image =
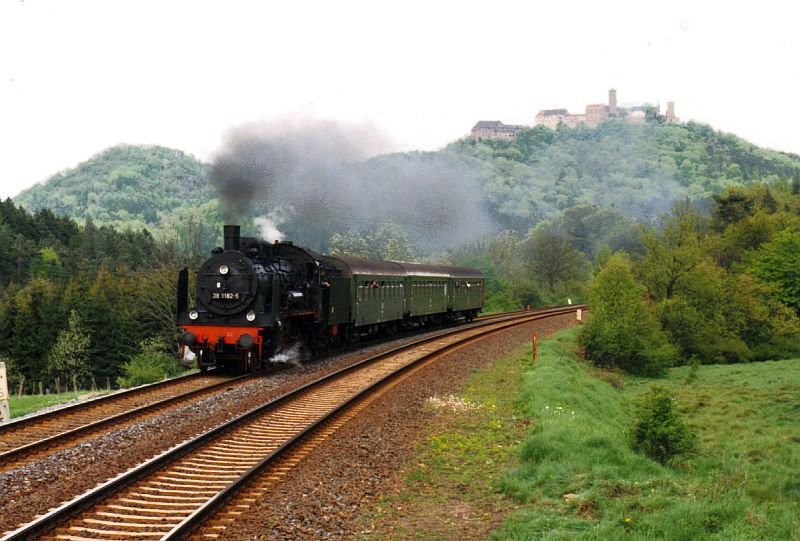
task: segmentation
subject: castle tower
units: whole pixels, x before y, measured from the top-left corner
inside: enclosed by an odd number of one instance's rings
[[[666,116],[667,122],[676,122],[677,120],[675,116],[674,105],[674,101],[668,101],[667,104]]]
[[[616,89],[609,89],[608,96],[608,112],[610,116],[615,116],[617,113],[617,108]]]

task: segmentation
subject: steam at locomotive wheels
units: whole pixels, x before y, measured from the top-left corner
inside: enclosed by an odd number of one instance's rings
[[[189,309],[188,268],[181,271],[178,282],[178,324],[182,331],[181,342],[195,353],[197,364],[201,369],[225,366],[251,371],[263,366],[281,352],[299,346],[312,351],[343,343],[355,343],[364,336],[380,333],[390,334],[422,325],[435,325],[449,321],[473,319],[483,306],[484,279],[480,271],[468,268],[368,260],[336,256],[323,256],[288,242],[270,243],[253,237],[240,237],[240,226],[226,225],[224,229],[224,247],[215,248],[196,273],[196,307]]]

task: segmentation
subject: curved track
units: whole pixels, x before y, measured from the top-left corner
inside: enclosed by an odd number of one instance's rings
[[[129,421],[158,414],[191,400],[196,400],[234,385],[245,383],[250,378],[243,376],[233,376],[208,373],[183,376],[107,395],[0,424],[0,472],[16,467],[47,454],[76,444],[103,431],[110,431]],[[527,312],[511,312],[484,316],[476,319],[483,321],[505,318]]]
[[[199,437],[182,444],[5,536],[2,541],[26,539],[43,534],[45,539],[174,539],[184,537],[230,498],[254,480],[270,482],[285,474],[304,455],[299,443],[306,439],[313,442],[320,432],[325,433],[344,414],[397,375],[477,338],[538,319],[572,312],[584,306],[572,306],[511,317],[499,322],[485,322],[422,339],[369,358],[317,380],[253,410]],[[226,520],[234,520],[238,508],[254,497],[252,488],[243,493],[243,503],[231,503],[226,509],[227,515],[213,522],[204,537],[217,537]],[[285,453],[294,449],[293,456]]]

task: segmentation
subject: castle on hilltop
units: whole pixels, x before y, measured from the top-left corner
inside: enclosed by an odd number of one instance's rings
[[[499,121],[478,121],[471,131],[471,136],[477,139],[484,138],[507,139],[514,139],[516,135],[525,126],[517,125],[506,125]]]
[[[614,117],[633,123],[644,123],[651,118],[660,119],[669,123],[678,123],[679,119],[675,116],[674,101],[667,102],[666,114],[662,117],[660,110],[660,104],[653,106],[647,103],[633,104],[618,106],[615,88],[608,91],[608,104],[587,104],[583,114],[571,114],[565,108],[540,110],[535,117],[535,125],[541,125],[553,129],[561,125],[572,128],[577,127],[580,123],[592,128],[600,124],[603,120]],[[480,121],[471,129],[471,137],[475,139],[485,138],[504,139],[513,139],[524,126],[516,125],[506,125],[499,121]]]

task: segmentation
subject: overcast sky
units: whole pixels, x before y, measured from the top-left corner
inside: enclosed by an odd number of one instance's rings
[[[581,113],[586,103],[606,103],[608,88],[617,88],[619,102],[676,102],[677,116],[702,121],[763,146],[800,153],[800,52],[799,9],[791,2],[721,2],[677,1],[585,2],[345,1],[309,2],[0,0],[0,197],[6,198],[117,143],[156,144],[177,148],[209,161],[227,129],[242,123],[298,115],[373,124],[395,142],[393,150],[434,150],[465,134],[480,119],[532,125],[537,110],[557,106]]]

